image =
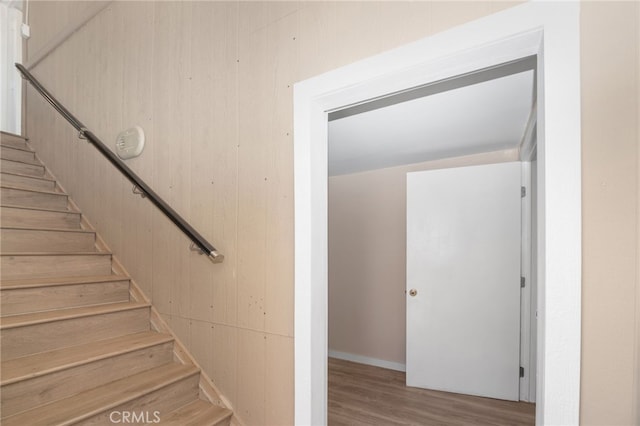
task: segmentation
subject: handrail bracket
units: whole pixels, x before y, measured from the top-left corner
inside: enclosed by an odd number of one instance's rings
[[[207,252],[203,249],[197,246],[195,242],[192,242],[189,247],[189,250],[194,252],[198,252],[199,255],[207,254]]]
[[[83,140],[87,140],[87,138],[86,133],[90,130],[86,129],[88,128],[82,127],[79,129],[78,138]]]
[[[207,255],[207,256],[212,263],[222,263],[224,260],[224,255],[221,254],[214,250],[210,252],[210,253],[205,250],[204,249],[199,247],[196,243],[192,242],[189,247],[190,250],[196,252],[200,255]]]
[[[139,186],[135,185],[133,185],[132,189],[132,193],[141,196],[141,198],[146,198],[147,195],[146,194]],[[192,244],[194,244],[193,242]]]

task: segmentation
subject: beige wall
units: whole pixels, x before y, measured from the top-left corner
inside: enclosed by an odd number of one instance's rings
[[[112,141],[120,128],[138,123],[144,127],[150,142],[142,156],[128,163],[228,257],[223,265],[213,265],[187,250],[188,242],[149,203],[130,194],[130,186],[71,131],[34,95],[28,95],[28,133],[46,161],[205,368],[249,425],[290,425],[293,417],[293,228],[292,95],[293,83],[510,6],[503,2],[114,2],[36,67],[33,73],[105,141]],[[620,5],[585,3],[582,20],[583,58],[584,288],[582,422],[631,424],[632,411],[633,341],[638,259],[638,117],[637,2]],[[76,11],[74,3],[30,2],[33,45],[53,36]]]
[[[637,274],[636,279],[636,309],[635,313],[636,319],[636,343],[635,347],[636,357],[635,391],[633,400],[636,401],[635,406],[635,420],[636,424],[640,424],[640,398],[640,259],[636,263]],[[640,195],[637,196],[637,212],[636,225],[638,237],[636,251],[640,258]],[[636,80],[636,86],[637,92],[640,92],[640,42],[636,43],[637,51]],[[636,96],[636,107],[638,112],[636,140],[638,145],[640,145],[640,96]],[[640,146],[636,148],[637,154],[637,163],[636,170],[638,179],[637,182],[637,189],[640,193]],[[636,32],[636,40],[640,39],[640,7],[637,7]]]
[[[77,1],[44,1],[40,2],[34,7],[37,9],[36,13],[29,13],[28,18],[29,25],[37,30],[32,32],[26,47],[25,63],[32,62],[35,58],[39,58],[45,52],[49,51],[67,35],[67,31],[79,27],[78,23],[83,23],[110,2],[106,0],[79,0]],[[35,1],[25,1],[23,2],[28,4],[29,9]]]
[[[639,367],[637,356],[634,352],[634,340],[638,340],[636,293],[638,286],[637,270],[639,261],[638,158],[639,84],[638,51],[639,35],[638,2],[621,3],[583,3],[582,16],[582,101],[583,159],[583,305],[581,419],[584,425],[634,424],[632,406],[640,404],[634,382]]]
[[[406,323],[405,287],[406,278],[406,173],[417,171],[519,160],[517,150],[501,152],[473,155],[330,177],[329,186],[329,350],[337,351],[405,365]]]

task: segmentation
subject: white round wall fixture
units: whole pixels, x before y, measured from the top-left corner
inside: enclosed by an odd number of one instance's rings
[[[139,156],[143,150],[145,141],[144,132],[140,126],[134,126],[119,133],[116,139],[116,153],[121,159],[125,160]]]

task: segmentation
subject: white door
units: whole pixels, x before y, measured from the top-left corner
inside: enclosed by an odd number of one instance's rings
[[[410,386],[511,400],[519,399],[521,208],[521,164],[516,162],[408,173],[407,178],[407,327],[406,384]]]

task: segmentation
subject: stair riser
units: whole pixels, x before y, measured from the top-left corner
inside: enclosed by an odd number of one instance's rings
[[[13,174],[3,173],[0,176],[0,183],[27,189],[30,189],[46,191],[55,191],[55,182],[51,180],[41,179],[33,177],[17,175]]]
[[[80,214],[61,212],[53,212],[37,210],[24,209],[7,207],[0,207],[0,216],[2,225],[6,227],[42,227],[56,229],[80,229]]]
[[[79,232],[50,231],[15,229],[2,229],[0,232],[0,241],[3,250],[10,252],[72,252],[95,251],[95,233]]]
[[[34,407],[61,399],[107,383],[116,380],[171,362],[173,358],[173,342],[163,344],[123,354],[27,380],[10,384],[2,387],[2,402],[1,409],[4,416],[8,416]]]
[[[33,288],[11,289],[5,289],[0,292],[0,311],[3,316],[50,310],[94,305],[98,304],[124,302],[129,301],[129,280],[120,281],[67,285],[59,285]]]
[[[82,344],[92,341],[100,340],[149,330],[149,307],[130,310],[70,319],[19,327],[4,329],[0,335],[1,351],[2,358],[6,360],[41,352]]]
[[[134,413],[138,416],[142,416],[151,423],[154,423],[155,415],[157,411],[161,422],[163,417],[167,417],[171,411],[181,407],[198,398],[199,391],[198,386],[199,375],[196,374],[129,402],[108,410],[96,416],[80,422],[76,424],[85,426],[92,425],[104,425],[118,423],[127,423],[122,421],[122,412]],[[137,424],[145,424],[144,420]]]
[[[16,256],[2,256],[0,261],[1,271],[1,275],[3,279],[37,278],[92,275],[107,275],[111,274],[111,256],[107,254],[89,255],[62,255],[56,255],[32,256],[28,255]]]
[[[0,143],[3,147],[4,146],[22,149],[29,149],[26,142],[23,139],[19,138],[9,135],[1,134],[0,137]]]
[[[44,176],[45,172],[45,167],[36,165],[22,163],[3,159],[0,159],[0,167],[3,171],[11,173],[15,173],[38,177]]]
[[[34,152],[27,151],[19,149],[14,149],[10,147],[0,146],[0,158],[4,159],[40,165],[40,162],[36,158]]]
[[[67,196],[63,194],[56,194],[36,192],[18,189],[8,188],[0,188],[0,198],[3,205],[11,205],[27,207],[62,210],[67,209]]]

